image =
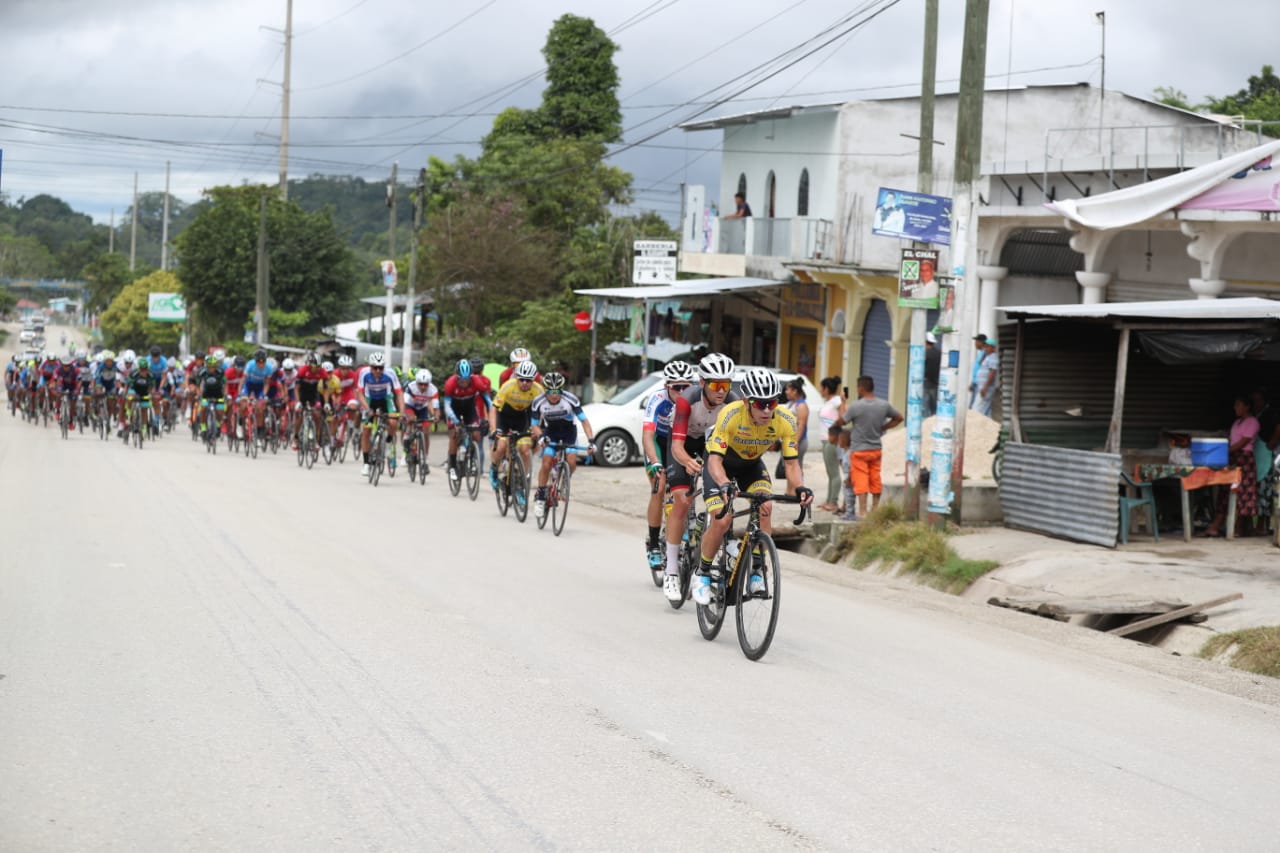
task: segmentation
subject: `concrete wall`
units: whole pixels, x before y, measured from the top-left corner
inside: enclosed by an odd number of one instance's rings
[[[727,127],[724,131],[722,146],[721,185],[719,189],[719,206],[721,216],[734,212],[734,196],[740,175],[745,174],[748,186],[747,201],[756,217],[767,217],[766,181],[770,171],[774,173],[777,185],[774,216],[778,218],[797,217],[798,188],[802,171],[807,169],[809,174],[809,217],[830,218],[835,208],[838,140],[838,112],[833,111],[799,114],[788,118]]]

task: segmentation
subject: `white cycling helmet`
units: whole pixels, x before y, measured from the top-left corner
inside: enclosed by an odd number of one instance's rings
[[[348,368],[353,365],[353,360],[349,355],[343,354],[338,357],[338,367]]]
[[[719,380],[731,380],[736,367],[734,361],[727,356],[720,353],[711,353],[701,359],[698,366],[698,372],[701,378],[706,381]]]
[[[671,361],[663,369],[664,382],[668,384],[675,383],[692,383],[696,378],[693,367],[688,362],[680,361]]]
[[[295,369],[296,365],[292,358],[285,358],[281,366],[284,371],[291,371]]]
[[[121,361],[126,364],[131,364],[135,362],[136,356],[132,350],[126,350],[121,356]]]
[[[115,361],[115,355],[113,351],[109,350],[104,350],[99,354],[104,362],[108,360]]]
[[[509,361],[512,363],[523,363],[531,360],[531,355],[527,349],[522,347],[517,347],[510,352],[509,357]]]
[[[327,372],[331,372],[334,368],[333,362],[328,361],[324,361],[321,365],[322,369]]]
[[[367,361],[369,366],[385,367],[385,358],[383,352],[373,352],[368,357]]]
[[[778,398],[782,392],[781,383],[773,372],[765,368],[753,368],[748,370],[742,382],[742,391],[744,396],[749,399],[765,400]]]
[[[514,370],[514,376],[518,379],[532,380],[536,378],[538,372],[535,364],[531,361],[523,361],[518,363]]]
[[[432,373],[427,369],[423,368],[416,371],[414,378],[417,384],[422,385],[427,385],[431,383],[432,379]]]

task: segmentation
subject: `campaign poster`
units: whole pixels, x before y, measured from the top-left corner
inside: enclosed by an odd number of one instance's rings
[[[879,188],[871,231],[876,235],[944,245],[951,245],[951,234],[952,199],[948,198],[888,188]]]
[[[936,276],[938,256],[937,250],[923,249],[903,249],[899,273],[899,287],[898,306],[903,307],[933,309],[938,307],[939,291],[939,282]]]

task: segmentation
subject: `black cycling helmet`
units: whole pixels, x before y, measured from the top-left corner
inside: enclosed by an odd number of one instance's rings
[[[153,357],[157,357],[161,356],[162,352],[161,347],[157,345],[153,345],[150,349],[150,355]]]
[[[266,351],[262,349],[257,349],[254,353],[253,357],[255,361],[264,361],[267,359],[267,355]]]
[[[245,357],[241,355],[237,355],[234,360],[234,364],[236,368],[244,368],[247,362]]]

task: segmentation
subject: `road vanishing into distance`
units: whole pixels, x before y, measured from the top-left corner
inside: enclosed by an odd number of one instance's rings
[[[783,603],[777,639],[760,664],[742,657],[730,623],[713,644],[699,637],[692,605],[673,612],[647,577],[640,520],[576,501],[562,537],[499,516],[486,486],[476,502],[450,496],[439,467],[421,487],[400,476],[371,488],[352,464],[298,468],[294,456],[212,456],[181,432],[137,450],[12,419],[0,420],[0,530],[0,850],[836,850],[1275,850],[1280,786],[1280,692],[1263,680],[1131,643],[783,554]],[[640,472],[580,469],[582,492],[645,487]]]

